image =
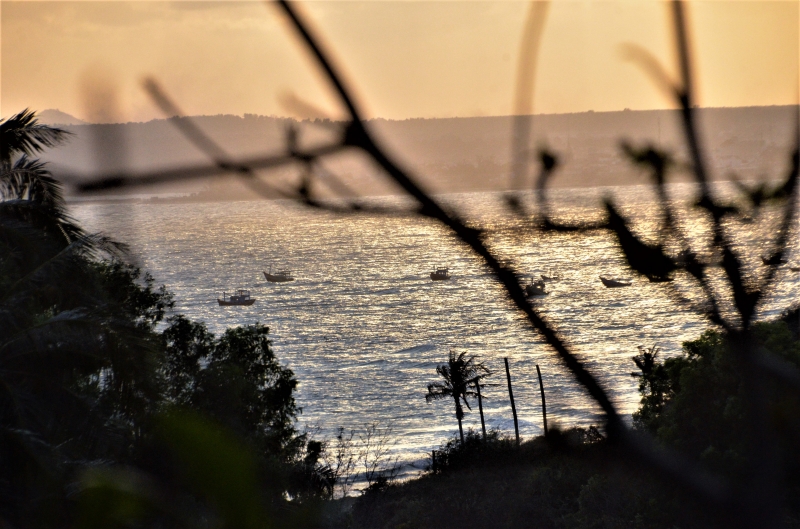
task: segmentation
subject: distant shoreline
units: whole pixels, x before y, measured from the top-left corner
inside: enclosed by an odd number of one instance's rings
[[[679,113],[680,109],[632,109],[627,108],[619,110],[588,111],[553,113],[541,113],[517,115],[467,116],[390,118],[378,117],[366,119],[365,123],[382,122],[394,122],[398,123],[428,121],[478,120],[511,119],[518,117],[547,118],[574,116],[600,116],[624,113]],[[67,126],[71,127],[84,126],[133,125],[147,124],[157,122],[168,122],[171,118],[155,118],[150,120],[100,123],[92,123],[73,116],[58,109],[45,109],[36,113],[41,123],[53,126]],[[242,119],[264,119],[294,121],[299,123],[316,121],[309,119],[300,119],[289,116],[262,115],[249,113],[241,114],[217,114],[185,116],[189,119],[231,118]],[[697,107],[697,111],[718,111],[768,109],[787,109],[798,108],[794,105],[775,105],[720,107]]]
[[[248,196],[220,198],[215,198],[202,193],[193,193],[189,195],[172,196],[168,195],[161,196],[157,195],[148,196],[134,195],[130,196],[116,195],[105,197],[101,195],[76,195],[66,196],[67,205],[102,204],[173,204],[275,201],[289,202],[300,204],[301,202],[295,199]],[[645,187],[653,187],[654,184],[644,183],[629,183],[617,185],[579,186],[573,187],[553,187],[550,191],[586,191],[591,189],[606,190],[618,188]],[[510,191],[505,189],[487,189],[485,190],[474,190],[433,193],[434,197],[443,197],[466,194],[503,194]],[[395,194],[380,194],[359,196],[356,200],[375,200],[397,198],[411,198],[407,195],[402,193]],[[781,179],[771,179],[767,180],[740,180],[746,184],[768,183],[775,184],[781,183]],[[696,182],[684,181],[667,182],[667,187],[678,185],[696,185]],[[712,184],[726,184],[734,181],[729,179],[718,179],[711,182]],[[324,197],[329,200],[346,200],[340,197]],[[529,189],[520,191],[533,192]]]
[[[534,115],[530,144],[534,150],[545,149],[559,160],[549,186],[554,189],[636,185],[648,182],[647,168],[632,163],[620,144],[624,140],[636,149],[651,148],[671,156],[673,163],[667,180],[680,182],[692,162],[686,150],[682,124],[676,110],[630,111]],[[398,121],[374,119],[366,123],[369,129],[393,159],[430,193],[494,191],[511,187],[514,117],[417,119]],[[128,171],[134,175],[184,167],[202,167],[212,162],[166,119],[149,122],[111,125],[81,125],[66,127],[72,134],[67,144],[44,152],[43,160],[49,162],[54,174],[89,175],[116,174]],[[789,168],[798,106],[777,106],[709,109],[698,109],[696,117],[711,180],[727,180],[734,174],[738,180],[773,179],[785,176]],[[287,127],[291,122],[297,131],[300,150],[338,142],[338,133],[318,122],[249,115],[243,118],[236,116],[203,116],[190,118],[234,160],[243,160],[281,154],[285,152]],[[398,188],[377,172],[374,165],[350,149],[321,159],[327,173],[335,174],[340,183],[364,196],[384,196],[398,192]],[[167,187],[130,189],[134,194],[197,193],[199,201],[238,200],[252,197],[248,189],[234,177],[202,178]],[[291,186],[298,185],[298,168],[288,166],[271,169],[270,178]],[[539,162],[532,158],[526,175],[512,186],[532,189]],[[314,193],[327,189],[326,178],[313,181]],[[202,196],[211,181],[210,199]],[[109,192],[125,194],[122,189]]]

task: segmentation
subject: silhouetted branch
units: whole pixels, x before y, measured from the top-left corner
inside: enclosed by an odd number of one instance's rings
[[[539,47],[544,29],[544,25],[549,7],[549,1],[531,2],[522,37],[520,44],[516,92],[515,97],[512,148],[512,161],[511,186],[512,190],[524,188],[527,181],[527,171],[529,167],[532,153],[530,144],[531,138],[534,86]]]
[[[682,86],[679,92],[678,102],[680,106],[685,135],[692,162],[692,172],[701,189],[699,205],[708,211],[712,217],[714,229],[714,245],[720,249],[723,255],[723,266],[734,293],[735,302],[741,317],[741,324],[743,328],[749,327],[757,298],[747,287],[740,263],[733,250],[722,223],[722,219],[730,210],[716,203],[710,191],[706,167],[695,122],[695,108],[688,37],[683,2],[679,0],[673,0],[672,5],[673,9],[674,25]]]
[[[355,105],[328,59],[289,3],[284,0],[279,0],[278,4],[282,7],[329,77],[351,115],[351,120],[346,136],[348,145],[360,147],[368,154],[410,195],[420,203],[421,214],[437,219],[451,229],[456,236],[480,256],[504,286],[511,300],[526,316],[529,321],[542,335],[547,343],[553,347],[578,380],[605,412],[609,422],[622,422],[603,388],[576,357],[568,349],[556,333],[532,307],[527,300],[519,279],[511,268],[503,266],[489,249],[484,245],[478,232],[467,226],[456,217],[448,213],[430,196],[421,189],[407,173],[399,168],[374,142],[361,121]]]
[[[657,88],[661,89],[671,99],[676,99],[680,98],[680,90],[663,68],[659,62],[650,52],[638,45],[630,43],[624,43],[621,48],[623,57],[638,64],[642,69],[653,81]]]
[[[120,172],[108,175],[97,180],[76,184],[78,192],[87,193],[136,186],[145,186],[195,180],[232,173],[242,173],[244,167],[250,170],[271,169],[297,163],[297,157],[281,153],[270,156],[263,156],[241,159],[231,166],[202,164],[174,169],[160,170],[135,174]],[[304,151],[304,155],[315,159],[339,152],[345,149],[339,144],[329,144]],[[67,173],[59,173],[60,177],[67,181],[76,182],[80,180],[78,176]]]
[[[765,277],[759,286],[756,304],[760,301],[766,291],[773,285],[778,266],[782,262],[788,243],[788,239],[795,216],[798,199],[798,175],[800,171],[800,133],[796,132],[795,137],[796,145],[791,157],[791,168],[784,184],[777,193],[781,193],[787,195],[787,201],[778,231],[778,238],[774,241],[772,251],[768,259],[769,266]]]

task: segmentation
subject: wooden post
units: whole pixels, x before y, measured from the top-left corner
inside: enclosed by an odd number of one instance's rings
[[[516,441],[517,448],[520,444],[520,441],[517,416],[513,394],[508,360],[507,358],[504,358],[505,368],[507,377],[507,381],[508,389],[514,422]]]
[[[546,438],[548,434],[547,420],[546,415],[546,405],[545,394],[542,381],[541,373],[538,364],[536,364],[536,367],[540,389],[542,404],[544,432]]]
[[[480,390],[480,384],[479,380],[475,380],[475,384],[477,391],[479,408],[483,437],[484,442],[486,441],[487,435],[485,424],[484,415],[482,405],[482,398]]]
[[[437,471],[436,451],[437,450],[432,450],[431,457],[432,455],[432,464],[431,469],[432,473],[436,473]]]

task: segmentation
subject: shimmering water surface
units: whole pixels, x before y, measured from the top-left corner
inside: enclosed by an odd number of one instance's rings
[[[598,423],[598,411],[551,351],[514,310],[481,262],[434,222],[411,216],[343,216],[312,211],[290,203],[254,201],[227,203],[98,203],[73,206],[72,213],[90,230],[101,231],[129,244],[139,263],[175,294],[177,312],[206,323],[213,332],[258,321],[269,325],[277,357],[293,369],[300,383],[297,399],[303,410],[300,423],[328,435],[337,427],[355,428],[373,422],[392,427],[401,461],[421,463],[433,449],[458,430],[451,401],[425,402],[426,385],[436,380],[435,366],[445,361],[450,348],[478,355],[493,372],[484,402],[487,424],[514,434],[502,358],[509,357],[522,436],[540,435],[542,421],[535,363],[541,366],[547,398],[548,421],[565,426]],[[603,383],[622,412],[631,414],[639,402],[631,359],[638,344],[661,346],[665,356],[679,353],[682,341],[695,338],[709,326],[694,312],[677,306],[668,294],[670,286],[636,278],[631,288],[607,289],[599,282],[598,275],[632,276],[609,233],[543,235],[526,229],[523,222],[507,212],[498,194],[470,194],[441,197],[488,231],[488,241],[501,256],[529,277],[554,268],[564,279],[550,284],[551,294],[533,302]],[[653,228],[657,211],[648,188],[630,188],[558,192],[555,197],[561,217],[589,219],[599,213],[600,197],[612,193],[643,235]],[[770,215],[731,227],[744,232],[736,239],[756,274],[774,224]],[[775,314],[795,300],[800,273],[781,270],[778,285],[762,311],[762,316]],[[257,301],[252,307],[218,307],[217,295],[238,288],[248,288]],[[270,267],[293,269],[297,281],[283,284],[266,283],[262,272]],[[452,280],[432,283],[428,274],[435,265],[450,266]],[[679,276],[674,285],[690,298],[697,295],[687,278]],[[476,408],[465,417],[465,427],[481,428]],[[677,199],[689,199],[691,188],[679,185],[672,190]],[[700,233],[703,223],[688,222],[694,232]]]

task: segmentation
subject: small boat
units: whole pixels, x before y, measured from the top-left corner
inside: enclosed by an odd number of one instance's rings
[[[605,276],[600,276],[600,279],[607,288],[611,288],[626,287],[632,285],[632,280],[625,278],[616,278]]]
[[[451,278],[448,267],[436,267],[433,272],[430,273],[430,278],[435,281],[442,280],[448,280]]]
[[[562,277],[559,271],[550,270],[540,276],[543,281],[559,281],[563,278]]]
[[[218,304],[221,306],[249,306],[255,303],[256,299],[250,297],[250,291],[248,290],[238,289],[236,293],[229,296],[224,291],[222,298],[223,299],[217,298]]]
[[[761,258],[762,263],[767,266],[772,265],[777,265],[779,266],[787,263],[787,260],[784,258],[776,259],[775,257],[769,258],[766,257],[762,255]]]
[[[291,271],[285,269],[277,271],[273,274],[271,266],[269,270],[264,272],[263,273],[267,281],[275,283],[282,282],[288,282],[293,281],[296,279],[291,275]]]
[[[527,285],[525,287],[526,296],[529,297],[541,296],[549,294],[546,290],[545,280],[541,279],[534,281],[531,277],[531,282]]]

